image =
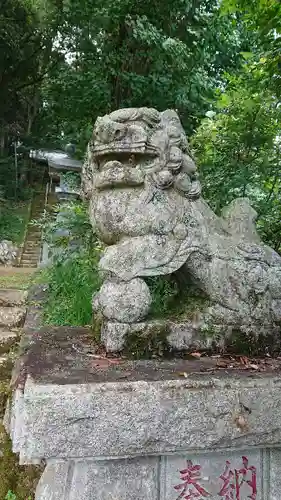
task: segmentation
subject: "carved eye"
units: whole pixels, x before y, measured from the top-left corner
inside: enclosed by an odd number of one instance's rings
[[[116,140],[118,141],[124,138],[127,133],[127,128],[126,126],[122,124],[118,124],[118,126],[114,128],[114,140]]]

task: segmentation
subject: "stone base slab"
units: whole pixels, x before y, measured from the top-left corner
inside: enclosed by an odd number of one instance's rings
[[[154,457],[150,456],[140,458],[108,461],[74,461],[49,462],[38,485],[36,493],[36,500],[175,500],[180,498],[220,500],[234,498],[238,500],[281,500],[281,478],[280,474],[281,456],[281,449],[262,450],[252,449],[243,449],[235,451],[224,451],[219,453],[197,454],[189,452],[179,455]]]
[[[233,377],[203,377],[191,376],[183,380],[134,380],[102,383],[68,384],[63,385],[38,383],[29,377],[25,385],[24,394],[20,395],[19,390],[15,392],[11,421],[11,434],[15,452],[19,452],[22,462],[53,458],[68,459],[87,458],[106,459],[132,457],[144,455],[172,453],[182,451],[217,450],[227,448],[267,446],[278,446],[281,442],[281,380],[277,378],[249,378],[242,381]]]
[[[181,321],[173,321],[169,320],[165,321],[156,320],[137,323],[122,323],[110,321],[104,321],[101,332],[101,340],[105,347],[107,352],[117,352],[122,350],[127,343],[128,336],[137,334],[143,340],[147,339],[147,343],[151,342],[157,335],[161,337],[171,349],[177,350],[200,349],[223,348],[228,338],[231,337],[231,327],[219,325],[213,325],[212,335],[207,335],[206,325],[203,321],[201,322],[186,319]]]
[[[14,451],[20,454],[20,463],[40,463],[41,459],[48,463],[38,487],[36,500],[145,500],[176,500],[180,498],[199,498],[191,494],[196,492],[195,478],[206,493],[202,498],[227,499],[223,492],[225,477],[237,478],[231,492],[239,487],[237,500],[281,500],[280,472],[281,456],[281,386],[280,367],[270,373],[216,370],[214,359],[189,361],[182,359],[159,361],[132,361],[121,359],[98,358],[91,353],[91,339],[87,329],[55,328],[44,328],[37,330],[30,330],[22,340],[23,353],[13,375],[13,397],[5,422],[11,436]]]
[[[272,329],[269,336],[264,330],[257,334],[259,331],[258,327],[254,333],[247,325],[224,324],[207,319],[203,315],[199,316],[195,315],[193,319],[171,320],[153,320],[136,323],[122,323],[115,321],[108,321],[104,319],[101,330],[101,340],[105,347],[107,352],[117,352],[131,347],[131,337],[137,337],[142,344],[153,345],[156,338],[171,351],[202,350],[215,350],[220,351],[229,347],[241,349],[241,344],[245,346],[251,344],[251,351],[255,355],[264,355],[265,345],[268,351],[272,353],[280,351],[280,328]]]

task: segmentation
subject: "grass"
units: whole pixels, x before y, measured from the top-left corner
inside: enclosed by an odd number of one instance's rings
[[[12,267],[0,267],[0,289],[3,288],[12,289],[27,290],[34,281],[36,275],[35,273],[35,269],[22,268]]]
[[[56,264],[46,272],[46,281],[49,285],[48,296],[45,306],[45,310],[44,317],[45,323],[60,326],[80,326],[91,325],[93,322],[93,316],[91,300],[93,293],[97,291],[100,287],[100,281],[97,270],[97,259],[96,255],[92,255],[85,250],[83,253],[76,254],[62,262]]]
[[[21,201],[19,202],[7,202],[1,207],[0,218],[0,241],[4,239],[12,241],[15,245],[20,245],[22,242],[24,237],[25,231],[29,218],[29,213],[30,201]]]
[[[208,298],[204,295],[202,291],[190,284],[181,287],[173,275],[168,276],[159,276],[148,278],[146,278],[146,283],[148,284],[152,298],[152,301],[150,313],[150,318],[157,319],[165,318],[170,319],[187,319],[193,316],[195,312],[202,311],[209,303]]]
[[[43,472],[42,467],[32,466],[33,465],[23,466],[18,465],[18,455],[13,453],[10,439],[5,432],[4,428],[0,424],[0,433],[2,441],[1,448],[3,455],[0,461],[0,498],[4,500],[30,500],[34,498],[34,492],[38,481]]]
[[[92,295],[99,290],[101,283],[98,273],[97,266],[98,258],[95,252],[91,256],[86,250],[82,253],[76,254],[57,264],[43,272],[44,282],[49,284],[48,298],[45,304],[45,310],[44,317],[45,323],[57,326],[84,326],[93,324]],[[190,318],[199,311],[203,310],[209,303],[208,299],[201,291],[190,285],[181,289],[176,280],[173,276],[164,277],[160,276],[146,279],[152,296],[152,302],[149,319],[165,319],[177,320]]]

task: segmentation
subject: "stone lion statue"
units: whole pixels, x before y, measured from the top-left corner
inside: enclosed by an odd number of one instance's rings
[[[218,218],[201,196],[201,188],[196,166],[177,113],[171,109],[161,112],[151,108],[129,108],[119,110],[97,119],[83,169],[82,182],[84,197],[89,200],[91,222],[100,239],[107,245],[99,264],[104,283],[93,301],[93,308],[101,312],[105,322],[114,325],[115,335],[120,336],[118,346],[122,347],[122,325],[131,325],[146,320],[152,299],[144,277],[177,273],[184,275],[210,298],[210,305],[204,316],[215,323],[223,322],[245,332],[273,333],[279,329],[281,317],[281,258],[276,252],[261,242],[255,228],[255,213],[247,199],[235,199]]]

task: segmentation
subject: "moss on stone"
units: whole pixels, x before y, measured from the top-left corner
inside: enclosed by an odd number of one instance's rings
[[[148,359],[165,356],[168,357],[172,353],[166,337],[170,334],[168,325],[158,323],[160,324],[148,325],[146,328],[129,332],[125,338],[125,345],[123,351],[128,358],[139,359]]]
[[[97,343],[100,343],[101,339],[101,331],[103,320],[102,315],[99,313],[95,313],[93,316],[93,320],[91,329],[92,331],[93,340]]]
[[[250,356],[264,356],[266,352],[272,356],[279,355],[281,346],[280,334],[276,335],[269,335],[259,334],[261,335],[248,334],[242,331],[238,329],[233,329],[231,336],[226,340],[225,347],[226,351],[235,354]]]
[[[33,466],[19,466],[18,461],[18,456],[12,452],[11,442],[2,425],[0,425],[0,449],[2,453],[2,456],[0,460],[0,498],[4,500],[9,490],[13,492],[16,496],[17,500],[26,500],[30,498],[34,499],[34,492],[38,481],[43,471],[43,467]]]

